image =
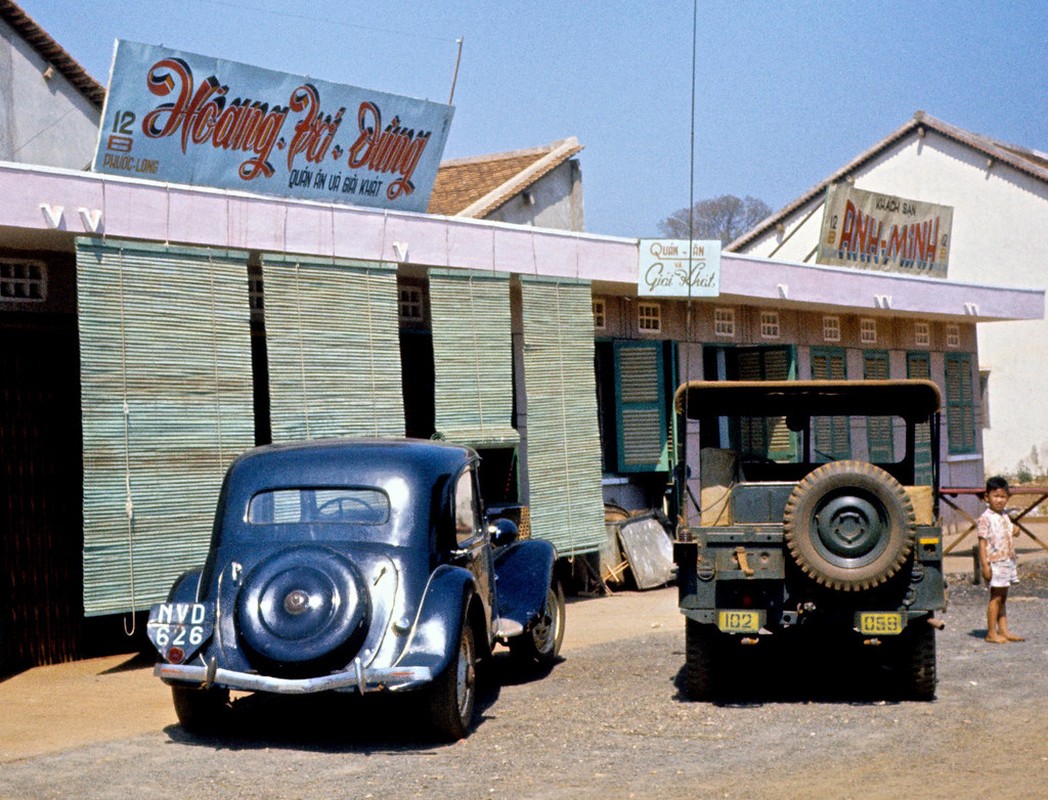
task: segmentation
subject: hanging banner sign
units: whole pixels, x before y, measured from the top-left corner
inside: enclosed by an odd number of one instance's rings
[[[121,40],[116,45],[93,167],[97,172],[226,189],[238,189],[286,197],[425,212],[454,113],[450,106],[272,71],[235,62]]]
[[[721,242],[717,240],[648,239],[640,239],[639,244],[638,295],[657,297],[717,297],[720,291]]]
[[[952,219],[952,207],[922,202],[861,190],[846,184],[833,186],[828,192],[816,259],[817,263],[946,278]]]

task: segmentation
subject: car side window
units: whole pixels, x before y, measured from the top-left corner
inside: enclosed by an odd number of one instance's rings
[[[457,480],[454,493],[455,503],[455,531],[457,544],[461,545],[473,538],[480,527],[478,518],[472,469],[467,469],[462,472]]]

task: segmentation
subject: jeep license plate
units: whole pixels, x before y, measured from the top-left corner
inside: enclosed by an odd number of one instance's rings
[[[760,610],[719,610],[717,620],[718,627],[722,632],[741,633],[758,633],[764,622],[764,612]]]
[[[147,636],[166,660],[172,647],[180,648],[188,658],[212,635],[214,623],[212,603],[160,603],[151,608],[147,625]]]
[[[865,635],[895,635],[900,634],[905,626],[904,614],[897,612],[859,612],[858,617],[858,626],[859,632]]]

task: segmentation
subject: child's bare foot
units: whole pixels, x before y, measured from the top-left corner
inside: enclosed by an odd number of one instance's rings
[[[1021,642],[1025,641],[1025,638],[1019,635],[1014,634],[1010,633],[1005,633],[1007,634],[1003,634],[1005,640],[1009,642]]]
[[[1002,644],[1007,643],[1008,640],[1006,638],[999,636],[993,636],[989,635],[985,638],[987,642],[997,644]]]

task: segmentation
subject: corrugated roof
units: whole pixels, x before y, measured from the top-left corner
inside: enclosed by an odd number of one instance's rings
[[[16,4],[10,0],[0,0],[0,17],[28,44],[47,62],[52,65],[90,102],[100,110],[106,94],[105,87],[87,73],[85,69],[62,47]]]
[[[1042,181],[1048,182],[1048,154],[1031,149],[998,141],[986,136],[970,132],[944,122],[918,110],[911,120],[824,180],[729,244],[724,250],[736,252],[762,235],[818,196],[824,193],[827,187],[844,179],[907,136],[922,135],[924,129],[931,130],[949,139],[956,141]]]
[[[440,165],[428,207],[428,213],[450,216],[463,216],[482,219],[510,199],[531,186],[548,173],[583,149],[574,136],[554,142],[547,146],[445,161]]]

